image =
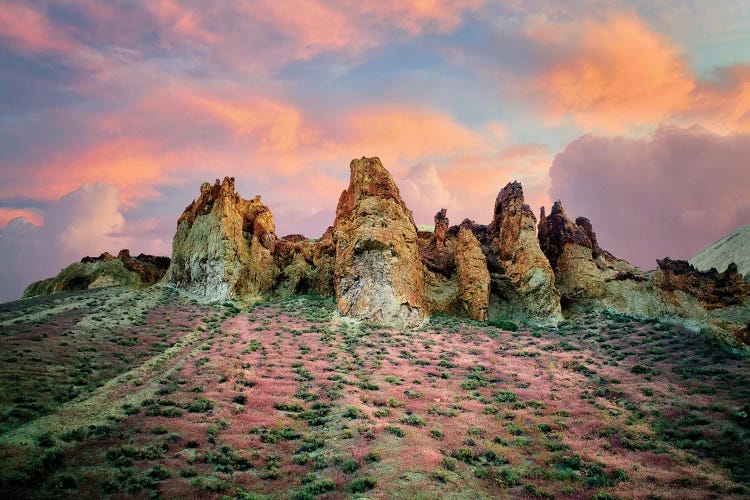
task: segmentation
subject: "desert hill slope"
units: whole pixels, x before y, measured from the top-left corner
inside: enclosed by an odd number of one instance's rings
[[[731,233],[710,245],[699,252],[688,261],[699,270],[708,270],[715,267],[720,272],[726,270],[729,264],[733,262],[737,265],[739,272],[743,274],[747,280],[750,275],[750,224]]]
[[[293,296],[239,308],[229,303],[204,304],[165,288],[136,289],[108,287],[48,295],[0,305],[0,486],[7,498],[472,498],[746,498],[750,491],[750,365],[697,333],[666,321],[643,321],[621,314],[581,314],[554,327],[534,328],[438,315],[420,329],[397,329],[340,318],[333,298]]]

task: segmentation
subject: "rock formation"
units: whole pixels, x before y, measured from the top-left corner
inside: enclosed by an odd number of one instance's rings
[[[667,258],[658,261],[658,270],[644,272],[600,248],[591,224],[588,219],[580,217],[573,224],[566,214],[561,203],[556,201],[548,217],[541,213],[538,234],[540,245],[555,271],[556,282],[564,307],[571,312],[606,310],[645,317],[676,317],[704,323],[708,329],[731,344],[744,337],[735,325],[747,320],[750,288],[732,264],[723,274],[715,270],[700,272],[688,263]]]
[[[490,316],[524,317],[540,323],[556,323],[562,319],[559,294],[555,287],[555,276],[549,262],[540,248],[536,232],[536,220],[528,205],[524,201],[523,191],[520,183],[513,182],[506,185],[499,193],[496,199],[493,220],[487,228],[485,249],[492,282],[492,292],[493,298],[490,308]]]
[[[349,187],[342,193],[337,207],[333,233],[335,252],[334,286],[339,311],[344,315],[379,324],[410,327],[421,324],[426,314],[423,270],[417,243],[417,232],[411,212],[406,206],[393,179],[378,158],[364,158],[352,160],[350,167],[351,175]]]
[[[713,269],[706,271],[699,271],[686,261],[665,258],[657,261],[659,269],[663,275],[663,280],[661,284],[662,289],[669,291],[680,290],[697,298],[705,308],[710,309],[742,304],[744,300],[750,293],[750,285],[744,281],[742,275],[738,272],[736,264],[730,263],[727,269],[720,273]]]
[[[723,272],[698,270],[686,262],[664,258],[655,271],[643,272],[601,248],[590,221],[583,216],[571,221],[558,200],[547,216],[542,206],[537,234],[535,217],[525,202],[520,182],[511,182],[498,192],[490,225],[484,226],[468,219],[451,227],[445,208],[436,213],[434,231],[419,231],[391,176],[377,157],[352,160],[349,186],[340,196],[333,225],[316,241],[297,234],[277,238],[272,214],[258,196],[245,200],[236,191],[233,177],[200,186],[200,194],[180,216],[173,242],[172,259],[142,255],[133,257],[124,249],[115,257],[105,252],[98,257],[87,257],[63,270],[57,277],[31,284],[24,295],[117,284],[139,287],[157,282],[182,289],[208,300],[254,301],[264,297],[310,294],[335,297],[340,314],[365,321],[396,327],[418,327],[430,314],[443,313],[479,319],[509,318],[537,324],[557,324],[563,308],[570,313],[607,310],[646,317],[674,316],[704,326],[731,345],[750,342],[750,287],[733,263]],[[724,250],[734,239],[721,240]],[[722,250],[722,256],[738,254]]]
[[[460,301],[463,308],[470,318],[477,320],[485,320],[489,306],[491,281],[485,257],[478,241],[469,228],[461,227],[458,233],[455,254],[455,258]]]
[[[332,243],[332,230],[330,227],[319,240],[314,242],[301,235],[289,235],[277,240],[273,251],[274,263],[280,270],[276,280],[274,294],[280,296],[295,294],[311,294],[321,296],[333,296],[333,273],[335,257],[335,250]]]
[[[278,273],[272,254],[276,241],[275,228],[271,212],[257,196],[251,200],[246,200],[236,193],[234,178],[225,177],[221,184],[218,179],[213,186],[205,182],[201,187],[200,196],[189,205],[178,220],[177,231],[173,240],[172,261],[164,282],[210,300],[260,298],[273,289]]]
[[[74,263],[62,270],[57,276],[33,283],[26,288],[23,297],[29,297],[65,291],[118,285],[122,286],[137,287],[153,285],[163,277],[170,263],[170,258],[140,254],[136,257],[131,257],[128,249],[122,249],[116,258],[106,251],[97,257],[83,257],[80,262]]]

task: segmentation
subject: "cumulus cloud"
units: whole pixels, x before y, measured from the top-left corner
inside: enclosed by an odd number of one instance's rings
[[[585,135],[570,143],[563,152],[557,155],[551,168],[551,197],[562,200],[568,214],[572,217],[583,215],[591,219],[603,247],[641,267],[655,268],[655,259],[666,256],[687,259],[709,244],[736,229],[750,223],[750,170],[746,167],[750,152],[750,134],[718,135],[699,127],[683,128],[661,126],[648,138],[605,137]]]
[[[576,24],[536,23],[529,26],[526,34],[538,42],[564,48],[565,52],[553,65],[534,81],[534,86],[545,106],[547,113],[554,119],[570,116],[584,128],[600,128],[616,131],[638,124],[658,122],[673,111],[683,106],[695,84],[681,48],[653,31],[638,17],[631,15],[614,15],[604,21],[587,20]]]
[[[413,213],[416,224],[433,224],[435,213],[442,208],[448,208],[449,217],[456,206],[449,191],[438,175],[436,167],[431,164],[418,163],[410,168],[408,174],[402,179],[396,181],[403,199]]]
[[[97,183],[90,185],[84,185],[49,205],[43,212],[43,224],[38,226],[21,217],[10,221],[7,226],[0,230],[0,302],[19,298],[25,288],[31,282],[58,274],[60,269],[86,255],[97,255],[105,251],[112,252],[129,245],[129,238],[115,235],[125,226],[125,220],[120,209],[119,192],[115,186],[103,183]]]

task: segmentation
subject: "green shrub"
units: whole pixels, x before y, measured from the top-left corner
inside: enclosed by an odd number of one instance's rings
[[[375,479],[369,476],[367,476],[356,479],[349,484],[348,489],[351,493],[361,493],[373,489],[377,483]]]
[[[505,389],[501,389],[495,396],[495,400],[499,403],[513,403],[518,401],[518,396],[512,391]]]
[[[400,438],[405,436],[405,432],[400,427],[394,426],[387,426],[383,429],[387,432],[396,436]]]
[[[187,409],[193,413],[206,413],[210,411],[214,408],[215,404],[211,399],[207,398],[201,398],[192,402]]]
[[[353,460],[347,460],[341,464],[341,469],[344,473],[349,474],[351,474],[355,472],[360,469],[359,463]]]
[[[519,330],[519,326],[514,322],[509,320],[503,319],[491,319],[487,321],[487,324],[503,330],[510,331],[514,332]]]
[[[411,414],[401,419],[401,422],[408,425],[422,427],[426,426],[426,421],[417,415]]]

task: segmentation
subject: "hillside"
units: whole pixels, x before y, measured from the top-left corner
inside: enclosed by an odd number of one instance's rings
[[[510,321],[496,324],[439,316],[417,330],[402,330],[341,319],[330,298],[294,297],[240,308],[227,304],[202,304],[162,288],[131,290],[115,287],[43,296],[0,306],[1,487],[12,498],[96,498],[101,496],[151,498],[437,498],[743,498],[750,494],[750,432],[748,414],[750,365],[691,331],[665,321],[641,321],[619,314],[585,314],[551,328],[516,328]]]
[[[699,271],[685,261],[661,259],[657,270],[644,272],[600,247],[591,222],[583,216],[571,221],[559,200],[537,219],[525,202],[521,183],[509,182],[500,190],[488,225],[466,220],[451,226],[445,208],[436,213],[433,231],[419,230],[391,175],[377,157],[352,160],[350,183],[340,196],[333,223],[320,238],[276,235],[272,211],[258,197],[242,198],[232,178],[205,184],[177,221],[171,257],[131,256],[129,251],[84,258],[52,278],[30,286],[23,300],[0,305],[0,486],[10,498],[466,498],[746,498],[750,493],[750,287],[734,269]]]
[[[705,248],[692,257],[689,262],[697,268],[701,270],[707,270],[711,268],[715,268],[720,272],[726,270],[729,264],[733,262],[738,265],[738,271],[744,275],[747,280],[750,275],[750,224],[733,232]]]

